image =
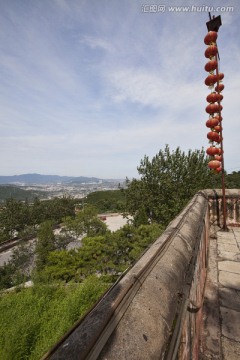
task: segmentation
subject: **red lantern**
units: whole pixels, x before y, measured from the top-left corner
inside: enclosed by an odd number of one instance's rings
[[[219,112],[220,108],[220,105],[216,103],[212,104],[211,102],[206,108],[205,111],[210,114],[213,114]]]
[[[219,99],[219,94],[215,92],[214,92],[210,94],[209,94],[206,99],[208,101],[206,102],[212,103],[217,102],[221,99]]]
[[[218,115],[213,116],[217,119],[218,119],[219,122],[223,121],[222,120],[222,116]]]
[[[210,118],[208,121],[207,119],[206,126],[209,128],[213,128],[218,125],[219,121],[216,117],[214,117]]]
[[[223,154],[223,152],[222,148],[219,148],[219,155]]]
[[[207,45],[210,45],[211,43],[215,43],[217,39],[218,33],[214,31],[209,31],[205,37],[204,39],[204,43]]]
[[[223,96],[220,92],[218,95],[219,97],[219,101],[222,101],[223,100]]]
[[[218,75],[218,79],[221,81],[222,79],[223,81],[224,75],[223,73],[219,73]]]
[[[219,174],[222,170],[222,167],[221,166],[216,169],[215,169]]]
[[[222,160],[222,156],[216,155],[215,154],[214,159],[221,162]]]
[[[208,167],[211,169],[216,169],[220,167],[221,165],[222,164],[218,161],[216,160],[212,160],[208,163]]]
[[[222,84],[220,84],[215,87],[215,91],[219,92],[223,91],[224,87],[224,85]]]
[[[209,140],[213,141],[218,142],[220,137],[218,133],[215,131],[210,131],[212,132],[208,132],[207,137]]]
[[[207,155],[211,156],[218,155],[219,153],[219,148],[218,148],[214,146],[210,147],[206,150]]]
[[[210,47],[209,45],[205,51],[205,57],[207,58],[211,58],[217,54],[218,50],[216,45],[210,45]]]
[[[214,60],[210,60],[210,61],[206,63],[205,68],[206,71],[209,72],[214,71],[217,67],[217,62],[214,58]]]
[[[217,79],[216,75],[212,74],[210,74],[205,80],[205,85],[210,86],[214,85],[217,81]]]
[[[222,129],[221,125],[218,125],[214,127],[214,130],[218,132],[219,133]]]
[[[220,144],[223,139],[223,137],[219,136],[219,139],[214,141],[216,141],[216,142]]]

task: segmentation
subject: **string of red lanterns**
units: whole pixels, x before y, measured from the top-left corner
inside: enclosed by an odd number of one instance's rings
[[[208,104],[205,110],[209,115],[209,119],[207,120],[206,125],[210,130],[207,134],[207,138],[209,139],[210,147],[205,151],[209,157],[208,167],[214,171],[218,173],[222,171],[222,156],[223,152],[222,147],[222,119],[221,112],[223,108],[221,104],[223,97],[221,93],[224,88],[222,81],[224,77],[224,74],[218,72],[218,62],[217,58],[218,54],[218,50],[216,42],[218,35],[218,33],[214,31],[209,31],[204,39],[204,43],[208,46],[205,52],[205,57],[209,59],[205,66],[205,70],[209,73],[205,80],[205,84],[210,88],[211,92],[206,98]]]

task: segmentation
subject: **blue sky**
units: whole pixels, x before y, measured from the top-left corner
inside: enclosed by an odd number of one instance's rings
[[[145,154],[152,157],[168,143],[173,151],[178,145],[184,151],[208,148],[206,121],[208,117],[205,112],[206,100],[209,90],[204,84],[206,73],[203,67],[208,60],[203,56],[206,46],[203,41],[207,31],[208,12],[202,6],[226,6],[226,1],[190,1],[106,0],[0,0],[0,150],[1,166],[0,175],[11,175],[31,172],[75,176],[95,176],[103,178],[121,178],[137,176],[137,167]],[[225,157],[225,167],[228,172],[240,171],[240,99],[240,38],[239,33],[240,17],[238,1],[233,0],[228,5],[233,7],[233,11],[214,11],[212,15],[221,15],[223,25],[219,31],[218,45],[221,59],[220,70],[224,73],[223,130]],[[197,6],[199,11],[170,11],[168,6],[177,6]],[[164,12],[151,12],[147,5],[158,5],[167,4]]]

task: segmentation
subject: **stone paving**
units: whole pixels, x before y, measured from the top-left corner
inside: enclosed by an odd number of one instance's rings
[[[204,325],[202,343],[202,350],[201,359],[240,360],[240,228],[229,227],[229,232],[219,230],[214,238],[210,238],[210,248],[208,274],[206,285],[204,303]]]

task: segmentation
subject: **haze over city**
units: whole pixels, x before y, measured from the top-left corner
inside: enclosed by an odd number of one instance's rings
[[[208,10],[201,1],[168,1],[164,9],[149,7],[164,4],[160,2],[127,0],[116,1],[54,0],[36,1],[26,0],[0,1],[0,73],[1,77],[0,88],[0,137],[1,175],[11,175],[29,173],[52,174],[72,176],[93,176],[101,178],[137,177],[137,167],[145,154],[151,157],[168,144],[173,151],[178,145],[182,150],[208,148],[206,121],[208,117],[205,111],[209,90],[203,82],[207,74],[203,68],[207,60],[204,56],[206,46],[203,41],[207,32],[206,23],[209,19]],[[220,71],[224,73],[223,130],[225,157],[225,169],[229,172],[240,170],[238,155],[240,151],[240,125],[239,116],[240,70],[239,3],[235,0],[230,3],[232,9],[227,9],[226,1],[208,1],[207,7],[222,7],[216,11],[211,11],[212,15],[221,15],[222,25],[219,30],[218,45],[220,56]],[[170,6],[189,7],[189,11],[181,9],[170,10]]]

